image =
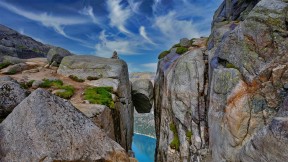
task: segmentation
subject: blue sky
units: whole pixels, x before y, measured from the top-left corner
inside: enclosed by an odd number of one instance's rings
[[[162,51],[168,49],[174,44],[178,42],[180,38],[186,37],[190,39],[209,35],[212,18],[215,11],[223,0],[44,0],[0,0],[0,23],[16,30],[21,33],[32,37],[35,39],[44,43],[65,48],[76,54],[84,54],[95,55],[105,57],[111,57],[113,51],[116,50],[120,56],[120,58],[125,60],[128,64],[130,72],[145,71],[155,71],[156,69],[158,54]]]

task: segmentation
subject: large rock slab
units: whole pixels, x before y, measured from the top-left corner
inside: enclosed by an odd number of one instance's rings
[[[151,109],[153,105],[153,86],[152,82],[148,79],[141,79],[133,82],[132,87],[132,97],[134,106],[138,113],[150,113]]]
[[[80,112],[68,102],[42,89],[38,89],[17,106],[14,110],[0,125],[0,161],[45,161],[49,162],[56,161],[129,161],[124,149],[118,144],[112,140],[86,116]]]
[[[71,75],[77,76],[79,78],[83,79],[92,78],[96,78],[100,80],[88,81],[85,82],[95,86],[112,86],[115,96],[113,95],[115,98],[115,108],[112,112],[113,116],[113,120],[115,131],[113,139],[116,139],[116,142],[120,143],[123,148],[127,151],[131,150],[132,143],[133,129],[133,121],[134,107],[132,102],[131,91],[131,87],[129,79],[128,67],[126,63],[122,60],[118,59],[111,59],[94,56],[78,56],[68,56],[64,57],[58,69],[57,73],[67,77]]]
[[[28,93],[25,89],[21,88],[20,83],[19,85],[16,81],[9,77],[1,77],[0,80],[0,118],[4,118],[5,117],[10,113],[11,113],[14,108],[23,100],[27,97]]]

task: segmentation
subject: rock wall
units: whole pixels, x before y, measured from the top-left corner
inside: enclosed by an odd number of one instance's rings
[[[67,77],[73,75],[85,80],[89,77],[97,80],[91,81],[87,81],[87,84],[94,86],[109,86],[113,87],[114,95],[115,109],[111,109],[109,119],[112,115],[113,122],[114,132],[114,136],[109,136],[121,145],[127,151],[131,150],[132,143],[134,114],[134,107],[132,102],[131,91],[131,85],[129,79],[128,69],[127,65],[123,60],[115,59],[110,59],[93,56],[78,56],[70,56],[64,57],[58,69],[57,73]],[[110,130],[106,133],[111,135],[110,128],[104,128],[104,130]],[[110,127],[109,125],[101,123],[100,125]]]
[[[159,60],[154,92],[155,96],[155,115],[157,144],[156,153],[156,161],[246,161],[285,161],[287,150],[284,146],[287,141],[287,131],[286,117],[287,99],[288,67],[288,44],[287,33],[288,2],[284,0],[235,0],[225,0],[215,13],[212,25],[212,31],[207,44],[207,48],[196,44],[185,53],[181,55],[176,54],[172,49],[169,54]]]

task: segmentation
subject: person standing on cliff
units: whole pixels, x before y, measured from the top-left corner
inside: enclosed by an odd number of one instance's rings
[[[112,57],[110,58],[115,59],[119,59],[118,55],[116,51],[114,51]]]

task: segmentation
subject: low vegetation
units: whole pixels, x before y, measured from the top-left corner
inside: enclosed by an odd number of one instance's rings
[[[114,103],[112,99],[112,95],[111,94],[113,90],[113,87],[88,87],[84,92],[84,99],[89,101],[90,103],[94,104],[98,104],[105,105],[113,109],[114,107]]]
[[[191,142],[191,138],[193,134],[192,131],[187,131],[186,134],[187,139],[190,143]]]
[[[24,82],[20,83],[21,87],[25,89],[31,88],[33,83],[35,80],[31,80],[27,82]]]
[[[226,64],[226,68],[232,68],[237,69],[237,67],[231,63],[227,62]]]
[[[181,47],[180,43],[176,44],[171,47],[174,48]]]
[[[91,81],[92,80],[98,80],[100,78],[92,76],[88,76],[87,79],[87,80]]]
[[[2,69],[7,67],[12,64],[9,62],[3,62],[1,63],[0,64],[0,69]]]
[[[158,59],[162,59],[163,58],[171,52],[169,51],[164,51],[160,53],[158,57]]]
[[[188,48],[184,47],[178,47],[176,51],[176,53],[181,55],[182,54],[188,51]]]
[[[61,91],[55,93],[55,95],[59,96],[60,97],[65,99],[69,99],[73,96],[75,92],[75,88],[74,87],[70,85],[65,85],[67,86],[62,86],[61,85],[60,90],[64,90],[63,92]]]
[[[5,74],[9,75],[13,75],[17,73],[17,70],[16,69],[12,69],[5,73]]]
[[[49,88],[53,86],[54,87],[58,88],[62,86],[63,85],[63,81],[59,80],[60,79],[55,80],[43,79],[43,83],[40,84],[39,87],[44,88]]]
[[[173,139],[171,143],[170,142],[170,146],[171,148],[176,150],[179,151],[180,143],[177,130],[176,126],[173,122],[171,123],[170,124],[170,129],[173,133]]]
[[[81,79],[76,76],[72,75],[71,75],[68,77],[74,81],[79,82],[84,82],[86,80]]]

